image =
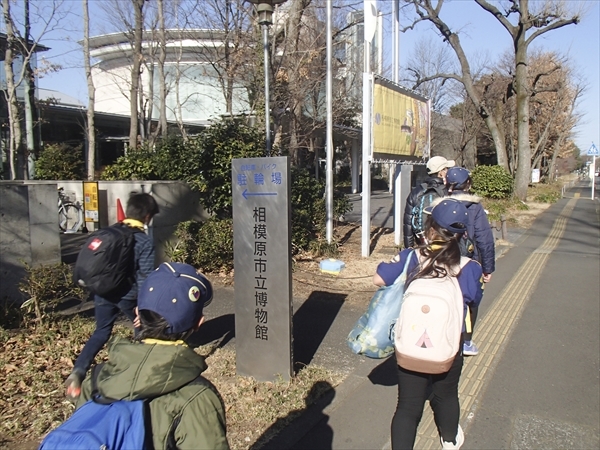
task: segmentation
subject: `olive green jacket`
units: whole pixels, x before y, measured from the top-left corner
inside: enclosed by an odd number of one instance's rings
[[[226,422],[223,402],[214,386],[200,375],[207,367],[203,357],[197,354],[182,342],[171,342],[155,340],[146,340],[142,343],[133,343],[123,338],[113,337],[108,345],[109,359],[102,367],[97,376],[98,392],[105,397],[115,399],[135,400],[150,398],[149,406],[152,438],[154,449],[229,449],[226,433]],[[77,407],[81,406],[90,398],[92,389],[89,375],[82,385],[82,393],[78,401]]]

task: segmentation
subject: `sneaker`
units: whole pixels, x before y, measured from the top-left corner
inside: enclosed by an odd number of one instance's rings
[[[68,377],[65,382],[66,394],[67,400],[73,403],[77,401],[81,393],[81,386],[82,378],[77,372],[72,372]]]
[[[476,356],[479,352],[478,348],[473,341],[465,341],[463,345],[463,355],[468,356]]]
[[[440,438],[440,439],[442,445],[442,449],[460,449],[464,442],[464,434],[462,429],[460,425],[458,425],[458,431],[455,439],[456,443],[443,441],[441,437]]]

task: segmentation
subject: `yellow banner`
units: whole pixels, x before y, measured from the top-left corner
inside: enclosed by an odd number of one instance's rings
[[[99,222],[98,199],[98,182],[83,182],[84,200],[85,222]]]
[[[412,156],[423,157],[423,155],[429,156],[429,134],[430,114],[428,102],[423,98],[417,98],[417,94],[412,94],[398,86],[381,79],[376,79],[374,84],[373,103],[373,153],[382,154],[383,157],[392,155],[397,156]]]

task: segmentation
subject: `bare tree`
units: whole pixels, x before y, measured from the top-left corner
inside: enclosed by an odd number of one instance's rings
[[[7,35],[4,62],[7,88],[4,92],[8,105],[9,125],[10,132],[9,143],[9,156],[10,178],[17,179],[17,172],[15,164],[15,159],[21,152],[21,131],[19,115],[19,110],[16,91],[18,84],[15,83],[15,75],[13,69],[14,60],[17,47],[17,36],[13,24],[9,0],[2,0],[4,21]]]
[[[548,0],[530,5],[529,0],[509,0],[501,10],[485,0],[473,0],[482,8],[493,16],[508,32],[513,42],[515,58],[513,88],[516,99],[516,108],[518,155],[517,168],[515,176],[515,192],[518,199],[525,200],[530,177],[531,159],[531,149],[529,139],[529,105],[530,93],[528,83],[528,48],[535,39],[543,34],[570,24],[578,24],[579,14],[569,15],[564,2],[559,0]],[[434,25],[444,40],[448,42],[456,54],[461,67],[461,74],[439,74],[435,77],[452,78],[464,84],[466,91],[490,130],[496,148],[499,164],[508,167],[508,162],[505,156],[505,146],[495,118],[487,105],[482,100],[474,88],[468,59],[463,49],[458,35],[439,17],[445,0],[403,0],[407,4],[412,5],[417,16],[410,28],[422,21],[428,21]],[[514,19],[514,24],[508,19]]]
[[[88,0],[82,0],[83,18],[83,25],[84,37],[83,41],[84,67],[88,90],[87,126],[87,158],[86,163],[88,180],[93,180],[95,177],[95,165],[96,161],[95,156],[96,150],[95,115],[95,88],[92,75],[91,66],[91,62],[89,44],[89,27],[90,23],[89,16]]]
[[[22,141],[23,135],[21,128],[21,114],[17,91],[24,82],[24,91],[31,103],[31,85],[34,74],[30,64],[36,52],[40,50],[41,46],[40,42],[50,34],[59,30],[61,23],[69,13],[69,8],[65,8],[61,0],[52,0],[33,2],[27,1],[23,6],[24,20],[22,24],[25,31],[22,35],[18,29],[19,21],[12,10],[13,2],[9,0],[2,0],[3,16],[6,35],[6,46],[4,58],[4,65],[6,77],[6,90],[3,91],[7,102],[9,119],[9,167],[11,179],[24,179],[28,177],[27,162],[30,156]],[[33,138],[33,114],[29,118],[30,138]],[[36,25],[35,37],[30,32],[30,25],[32,17]],[[34,10],[30,17],[29,10],[31,5]],[[33,110],[33,104],[30,103],[28,112]],[[29,147],[34,148],[30,139]],[[18,59],[19,65],[14,65]],[[28,100],[24,98],[25,105]]]
[[[143,18],[143,11],[145,0],[131,0],[134,9],[133,48],[133,58],[131,70],[130,89],[130,119],[129,148],[136,148],[138,145],[138,112],[139,88],[143,56],[142,49],[142,43],[144,23]]]
[[[158,20],[159,56],[157,62],[158,62],[159,84],[159,125],[157,131],[163,137],[167,135],[167,113],[166,102],[167,92],[166,85],[165,64],[167,51],[166,40],[164,0],[157,0]]]

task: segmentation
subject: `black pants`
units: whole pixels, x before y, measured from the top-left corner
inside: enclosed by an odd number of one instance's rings
[[[474,326],[477,318],[478,312],[478,306],[466,305],[469,309],[470,318],[471,326],[471,330],[472,331],[463,333],[463,340],[466,341],[471,341],[474,329]]]
[[[463,362],[463,355],[459,352],[450,369],[447,373],[435,375],[420,373],[406,370],[398,366],[398,404],[391,424],[392,437],[391,442],[393,450],[406,449],[412,449],[415,441],[417,429],[422,416],[425,401],[429,398],[434,414],[434,419],[438,429],[444,441],[450,441],[454,442],[457,434],[460,414],[458,394],[458,388]]]

